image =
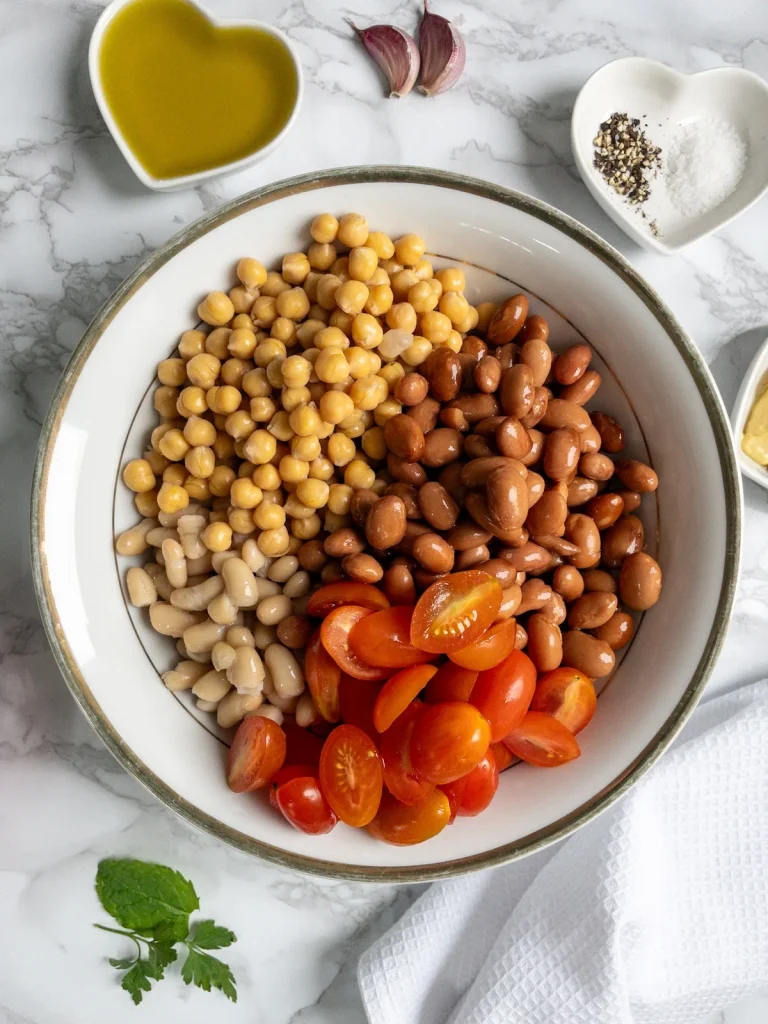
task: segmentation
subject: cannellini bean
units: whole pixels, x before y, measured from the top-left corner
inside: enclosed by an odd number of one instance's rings
[[[181,517],[184,516],[200,514],[203,510],[201,506],[191,502],[186,508],[170,513],[160,511],[157,518],[161,526],[172,528],[176,528]]]
[[[229,626],[235,623],[237,616],[237,608],[231,601],[227,594],[222,592],[209,603],[208,608],[208,613],[211,619],[225,626]]]
[[[292,555],[283,555],[275,560],[272,564],[267,574],[268,578],[277,583],[285,583],[298,570],[299,566],[298,558]]]
[[[298,696],[304,691],[304,680],[301,668],[293,654],[289,649],[278,643],[273,643],[266,649],[264,657],[273,679],[275,690],[277,695],[284,698]]]
[[[137,525],[119,535],[116,542],[116,550],[118,554],[126,556],[141,554],[147,551],[149,545],[147,534],[158,526],[158,520],[154,518],[145,518]]]
[[[227,594],[232,603],[238,607],[252,607],[258,602],[258,585],[254,574],[242,559],[235,557],[226,561],[221,569],[221,574],[224,580]]]
[[[284,718],[283,713],[278,707],[271,704],[262,703],[259,707],[254,710],[246,712],[244,717],[265,717],[269,718],[279,725],[282,725]]]
[[[260,551],[256,542],[253,538],[250,537],[243,542],[240,555],[254,574],[258,576],[266,574],[269,567],[270,560]]]
[[[157,600],[157,590],[152,578],[143,568],[133,567],[127,572],[126,583],[130,602],[135,607],[148,607]]]
[[[173,590],[170,597],[170,602],[176,607],[192,611],[204,611],[213,600],[224,591],[224,583],[220,576],[215,575],[206,578],[203,582],[195,585]]]
[[[195,613],[176,608],[166,602],[158,601],[151,606],[149,613],[151,624],[156,631],[164,635],[175,637],[182,637],[187,630],[196,628],[200,622],[200,615]],[[189,650],[189,645],[185,638],[185,644]]]
[[[308,572],[302,570],[297,572],[289,579],[285,583],[283,587],[283,594],[287,597],[291,599],[303,597],[308,594],[311,583],[310,577]]]
[[[303,728],[306,728],[318,721],[320,717],[319,713],[309,692],[304,692],[298,699],[295,715],[296,717],[296,724]]]
[[[257,578],[257,585],[258,599],[260,600],[264,598],[279,595],[282,591],[282,587],[277,583],[265,578]]]
[[[219,641],[214,646],[211,653],[211,658],[214,668],[220,671],[226,671],[234,663],[236,653],[235,648],[225,641]]]
[[[144,570],[153,581],[159,573],[162,572],[162,567],[154,561],[149,561],[143,566]]]
[[[202,711],[208,712],[212,712],[216,711],[218,701],[211,701],[200,699],[196,700],[196,706]]]
[[[161,568],[160,572],[155,576],[154,581],[155,587],[160,598],[164,601],[168,602],[174,589],[170,583],[164,570]]]
[[[258,621],[265,625],[276,625],[292,613],[292,607],[290,599],[281,594],[265,598],[257,605],[256,614]]]
[[[192,691],[195,696],[203,700],[218,702],[230,689],[230,684],[223,672],[213,669],[203,675],[192,687]]]
[[[207,574],[203,573],[202,574],[192,575],[188,575],[186,587],[191,588],[207,581],[210,578]]]
[[[147,541],[150,546],[161,548],[163,543],[167,539],[178,540],[178,534],[176,529],[159,526],[157,526],[147,532]]]
[[[207,616],[202,622],[199,615],[193,615],[197,623],[189,626],[183,633],[184,644],[190,654],[197,653],[210,652],[215,644],[222,639],[226,630],[226,626],[215,622]],[[174,609],[178,614],[189,615],[193,614]]]
[[[174,588],[182,588],[186,586],[187,580],[187,567],[182,546],[178,540],[168,538],[164,540],[161,548],[164,560],[166,575]]]
[[[274,706],[279,708],[284,714],[294,714],[299,700],[299,696],[281,697],[276,691],[268,696],[269,702]]]
[[[211,557],[212,566],[215,571],[220,573],[223,565],[227,561],[232,558],[237,558],[238,556],[237,552],[231,549],[225,551],[213,553]]]
[[[207,574],[211,572],[213,568],[212,553],[206,549],[205,553],[201,556],[196,558],[187,558],[187,570],[190,575]]]
[[[253,648],[246,646],[235,648],[235,656],[233,662],[227,670],[227,677],[229,681],[239,692],[248,691],[262,691],[264,676],[264,667],[259,655]]]
[[[209,671],[207,664],[201,664],[187,659],[178,663],[175,669],[163,673],[161,677],[167,688],[172,691],[181,691],[191,689],[198,680]]]
[[[201,532],[207,524],[207,517],[198,514],[194,515],[184,514],[179,517],[177,524],[177,529],[186,559],[197,559],[202,557],[206,554],[207,550],[200,537]]]
[[[256,621],[253,627],[253,635],[255,647],[260,650],[264,650],[271,644],[275,643],[277,639],[276,627],[268,626]]]
[[[252,712],[258,709],[263,701],[261,693],[241,694],[233,691],[227,694],[219,703],[216,710],[218,725],[223,728],[231,728],[241,721],[248,712]]]
[[[244,626],[232,626],[227,631],[225,638],[226,642],[233,647],[246,646],[255,647],[255,642],[253,634],[250,629]]]

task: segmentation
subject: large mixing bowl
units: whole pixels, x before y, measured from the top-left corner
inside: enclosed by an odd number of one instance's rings
[[[721,645],[736,583],[740,522],[740,486],[726,417],[705,363],[666,307],[622,257],[581,225],[537,200],[482,182],[427,170],[403,168],[357,168],[301,177],[260,189],[199,220],[150,257],[115,293],[88,329],[63,376],[43,431],[35,481],[33,523],[34,572],[42,613],[55,655],[73,695],[109,749],[132,775],[189,822],[252,854],[327,876],[389,881],[423,880],[466,872],[524,856],[583,825],[622,795],[666,748],[696,704]],[[464,818],[424,845],[400,848],[376,842],[365,832],[341,826],[317,838],[294,831],[260,798],[230,793],[222,769],[227,740],[188,697],[167,691],[157,675],[175,661],[172,643],[151,631],[143,613],[127,606],[112,538],[137,518],[129,494],[118,480],[122,463],[140,452],[153,419],[151,392],[156,362],[170,353],[182,331],[194,325],[196,304],[211,288],[230,288],[235,260],[247,254],[269,263],[306,245],[307,225],[317,212],[363,211],[371,224],[393,235],[413,230],[424,236],[436,262],[461,262],[467,273],[469,294],[477,301],[524,291],[550,322],[553,348],[584,338],[593,346],[604,380],[597,405],[625,424],[630,454],[654,463],[662,484],[645,504],[647,544],[663,566],[665,584],[660,603],[643,617],[620,665],[599,698],[597,713],[581,737],[582,758],[552,772],[520,765],[505,772],[492,806],[478,818]]]

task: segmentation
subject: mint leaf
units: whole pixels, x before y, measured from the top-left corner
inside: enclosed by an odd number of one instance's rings
[[[96,891],[104,909],[124,927],[142,934],[153,935],[166,941],[182,941],[187,936],[189,914],[200,907],[193,885],[179,873],[165,866],[128,859],[106,859],[99,863],[96,880]]]
[[[237,940],[233,932],[216,924],[211,920],[203,920],[197,924],[194,932],[189,941],[191,945],[201,949],[217,949],[227,947]]]
[[[135,1005],[141,1004],[143,996],[142,993],[151,991],[151,976],[147,969],[147,961],[139,959],[135,961],[132,967],[122,979],[121,987],[128,992]]]
[[[233,1002],[237,1002],[236,981],[228,965],[206,953],[199,952],[196,948],[190,948],[189,954],[182,968],[182,978],[186,984],[193,984],[207,992],[214,988],[218,989]]]

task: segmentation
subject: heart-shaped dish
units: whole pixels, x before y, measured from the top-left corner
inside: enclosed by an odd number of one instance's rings
[[[587,81],[576,99],[571,122],[572,147],[579,172],[596,201],[629,236],[642,246],[667,256],[672,254],[725,225],[757,201],[768,188],[768,85],[759,76],[739,68],[723,67],[687,75],[652,60],[632,57],[612,61],[595,72]],[[734,191],[716,207],[693,217],[680,214],[667,195],[663,169],[670,142],[679,130],[707,118],[731,124],[746,148],[745,169]],[[594,139],[600,124],[616,112],[627,113],[630,118],[639,118],[650,141],[661,148],[662,172],[651,180],[651,195],[642,207],[630,205],[608,185],[594,165]],[[654,235],[651,226],[654,222],[659,234]]]
[[[269,25],[252,19],[216,18],[194,0],[165,0],[160,12],[145,0],[115,0],[105,8],[94,28],[89,45],[89,72],[94,94],[106,124],[132,170],[145,186],[157,190],[179,190],[244,169],[267,156],[278,146],[296,120],[303,92],[302,67],[286,35]],[[223,125],[224,109],[218,124],[211,84],[225,79],[232,84],[231,108],[243,111],[238,140],[226,138]],[[197,166],[173,150],[173,133],[181,127],[185,144],[199,132],[210,155],[197,157]],[[162,169],[147,166],[140,153],[151,137],[156,148],[159,139],[164,143],[164,126],[168,126],[168,148]],[[258,41],[269,48],[290,80],[285,90],[258,49],[250,44]],[[108,46],[110,61],[117,62],[117,74],[107,79],[102,58]],[[146,19],[153,17],[173,44],[147,30]],[[266,140],[248,148],[251,130],[255,141],[258,133]],[[125,15],[133,15],[130,31],[126,31]],[[173,88],[166,89],[169,69],[174,79]],[[136,27],[144,28],[145,36],[137,38]],[[269,101],[280,105],[271,111]]]

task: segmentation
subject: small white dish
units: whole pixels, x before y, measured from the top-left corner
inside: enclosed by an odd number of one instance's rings
[[[245,169],[262,160],[278,147],[296,121],[303,96],[303,74],[301,64],[291,43],[284,33],[270,25],[255,19],[216,17],[195,0],[182,0],[197,11],[216,28],[245,28],[258,29],[275,37],[284,45],[292,60],[297,75],[297,89],[295,102],[292,113],[279,133],[267,144],[244,158],[191,174],[170,178],[158,178],[149,173],[136,156],[124,136],[114,117],[106,98],[101,78],[100,63],[100,52],[104,35],[110,23],[122,8],[136,0],[114,0],[102,12],[93,30],[90,41],[88,58],[90,79],[95,97],[102,115],[112,136],[132,170],[142,183],[153,190],[162,191],[174,191],[193,187],[205,181],[213,180]]]
[[[576,164],[587,187],[601,207],[637,244],[663,255],[671,255],[720,228],[754,204],[768,190],[768,85],[759,76],[740,68],[721,67],[689,75],[648,59],[631,57],[612,61],[595,72],[582,87],[574,106],[571,125],[571,138]],[[745,170],[735,190],[715,208],[696,216],[685,216],[677,210],[667,194],[663,168],[670,143],[679,129],[704,119],[718,119],[733,126],[747,149]],[[651,181],[651,196],[642,206],[630,206],[608,185],[594,165],[594,139],[600,124],[617,111],[639,119],[651,143],[661,147],[662,172]],[[650,225],[655,221],[659,235],[653,235]]]
[[[749,457],[741,448],[741,440],[748,417],[761,389],[761,385],[768,375],[768,337],[756,354],[742,382],[731,413],[731,421],[735,448],[740,469],[744,475],[768,490],[768,470]]]

